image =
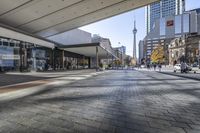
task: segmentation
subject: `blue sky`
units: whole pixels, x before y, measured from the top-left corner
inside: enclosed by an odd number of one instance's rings
[[[126,49],[128,55],[132,55],[133,43],[133,35],[132,33],[134,18],[136,19],[136,26],[138,30],[137,35],[137,45],[139,42],[139,40],[142,40],[146,34],[145,29],[145,12],[144,8],[140,8],[126,13],[109,18],[92,24],[79,28],[93,34],[98,34],[103,37],[108,38],[109,38],[111,42],[113,47],[121,46],[122,45],[126,46],[127,51]],[[186,10],[192,10],[190,9],[200,8],[200,0],[186,0]],[[120,41],[120,45],[119,43]]]

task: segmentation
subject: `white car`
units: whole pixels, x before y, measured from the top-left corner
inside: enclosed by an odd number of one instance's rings
[[[176,64],[174,67],[174,72],[181,71],[181,64]]]
[[[141,68],[145,68],[145,65],[141,65]]]
[[[195,73],[197,72],[199,68],[197,67],[199,66],[191,66],[187,65],[187,72],[192,71]],[[181,71],[181,64],[176,64],[174,67],[174,72]]]

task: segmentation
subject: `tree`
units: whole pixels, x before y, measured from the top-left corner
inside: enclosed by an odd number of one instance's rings
[[[152,52],[151,57],[151,61],[155,63],[161,62],[160,63],[164,62],[165,57],[164,54],[164,50],[163,46],[160,45],[156,47]]]
[[[114,61],[114,63],[117,67],[118,66],[122,64],[120,60],[118,59]]]
[[[126,56],[125,60],[124,58],[125,65],[128,65],[129,66],[131,62],[131,57],[130,56]]]

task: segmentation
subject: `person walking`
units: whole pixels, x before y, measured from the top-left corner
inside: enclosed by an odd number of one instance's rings
[[[184,72],[186,73],[187,72],[186,68],[187,70],[187,64],[185,62],[181,62],[181,73],[185,73]]]
[[[158,69],[159,67],[159,72],[161,72],[162,66],[161,62],[160,64],[159,62]]]
[[[153,66],[154,67],[154,71],[156,71],[156,68],[157,66],[155,62]]]
[[[147,69],[150,70],[150,64],[147,64]]]

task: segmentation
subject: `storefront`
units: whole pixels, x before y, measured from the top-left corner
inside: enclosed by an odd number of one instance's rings
[[[52,69],[52,51],[54,51],[50,48],[42,47],[38,45],[25,42],[23,42],[11,39],[4,38],[0,38],[0,71],[20,71],[24,72],[29,71],[42,71],[50,69]]]
[[[68,70],[77,69],[85,69],[89,68],[90,64],[89,63],[89,59],[91,58],[78,54],[74,53],[64,50],[64,60],[63,58],[64,62],[63,60],[64,64],[64,69]]]
[[[53,68],[53,49],[42,47],[34,47],[32,50],[32,62],[33,62],[32,66],[32,70],[41,71],[45,71],[54,69]]]
[[[18,41],[10,40],[2,38],[0,38],[0,71],[8,71],[19,70],[20,66],[20,50],[19,43]]]

